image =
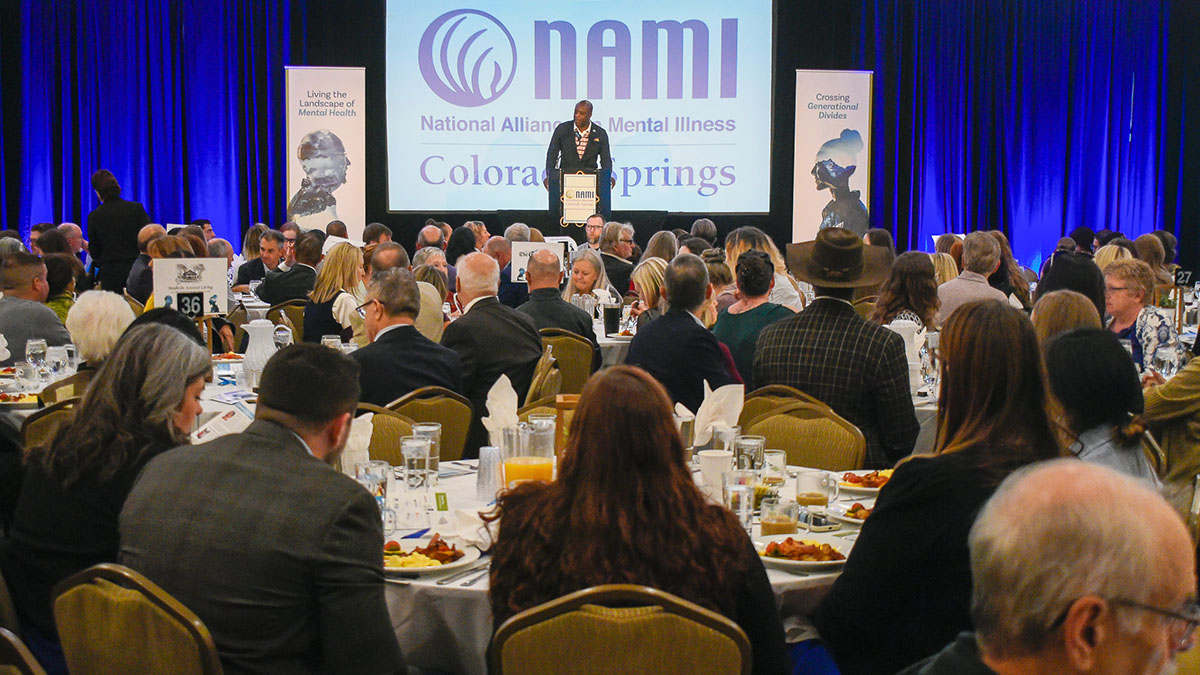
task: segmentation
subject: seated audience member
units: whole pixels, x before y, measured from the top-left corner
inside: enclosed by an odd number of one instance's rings
[[[1092,255],[1094,246],[1095,234],[1091,228],[1084,226],[1078,226],[1072,230],[1069,237],[1072,241],[1074,245],[1073,249],[1075,252],[1087,255]]]
[[[614,222],[610,222],[605,225],[599,242],[602,262],[605,269],[605,275],[620,296],[627,294],[629,290],[629,278],[634,266],[629,260],[634,248],[634,231],[632,226]]]
[[[938,252],[931,254],[931,259],[935,269],[935,276],[938,286],[956,278],[960,272],[952,256],[947,253]]]
[[[1143,450],[1146,422],[1140,417],[1144,406],[1140,381],[1128,353],[1112,334],[1097,327],[1066,332],[1052,339],[1045,348],[1045,363],[1050,390],[1061,406],[1068,431],[1074,436],[1075,442],[1068,449],[1081,459],[1104,465],[1143,481],[1157,490],[1160,485],[1154,469]]]
[[[636,324],[639,329],[662,316],[667,309],[667,302],[663,293],[665,285],[665,274],[668,264],[660,258],[651,258],[639,264],[631,274],[630,281],[637,299],[630,306],[630,316],[636,318]]]
[[[434,342],[440,342],[445,326],[451,321],[444,311],[447,302],[448,288],[444,273],[432,266],[420,265],[412,270],[420,295],[421,309],[414,324],[418,332]]]
[[[1157,286],[1169,292],[1174,283],[1173,275],[1166,268],[1165,250],[1160,239],[1153,234],[1142,234],[1133,241],[1138,253],[1137,258],[1148,264],[1154,274]]]
[[[937,325],[934,321],[938,308],[938,288],[933,262],[929,255],[919,251],[908,251],[897,257],[891,266],[889,276],[879,287],[879,296],[870,319],[884,326],[898,320],[912,321],[920,327],[936,331]]]
[[[1165,311],[1152,305],[1156,290],[1156,281],[1153,271],[1145,262],[1138,260],[1123,260],[1109,265],[1105,272],[1106,296],[1106,311],[1109,316],[1107,328],[1119,338],[1129,339],[1134,363],[1143,371],[1151,367],[1158,349],[1167,349],[1175,359],[1174,351],[1179,344],[1173,318]]]
[[[349,237],[346,225],[341,220],[335,220],[328,223],[325,229],[326,236],[335,236],[344,239],[348,239]]]
[[[475,411],[464,455],[465,459],[478,457],[479,447],[487,444],[486,432],[481,419],[487,415],[486,400],[488,392],[502,373],[508,377],[517,395],[518,406],[525,402],[535,367],[542,354],[540,335],[530,316],[501,304],[496,297],[499,283],[499,268],[494,259],[483,253],[474,253],[462,258],[457,281],[457,297],[462,306],[462,316],[445,328],[441,343],[459,353],[461,360],[463,392],[471,402]]]
[[[1196,604],[1195,546],[1181,520],[1158,495],[1136,481],[1108,469],[1082,462],[1063,460],[1038,464],[1010,475],[988,501],[970,531],[969,550],[973,587],[971,614],[976,633],[962,633],[940,653],[904,671],[901,675],[1163,673],[1173,671],[1175,657],[1192,646],[1200,612]]]
[[[385,605],[381,550],[384,542],[378,507],[373,496],[349,477],[331,468],[344,448],[359,395],[357,363],[336,350],[299,343],[280,350],[268,362],[262,375],[255,421],[242,433],[224,436],[197,448],[179,447],[153,460],[139,476],[120,514],[120,562],[144,574],[198,615],[212,635],[226,672],[405,672],[405,667]]]
[[[562,298],[569,302],[574,295],[581,294],[590,294],[597,289],[604,289],[615,299],[622,299],[622,294],[617,292],[608,279],[604,263],[599,253],[585,247],[576,250],[572,256],[571,275],[562,291]]]
[[[787,265],[775,244],[767,234],[756,227],[745,226],[736,229],[726,236],[725,243],[726,262],[734,270],[740,255],[747,250],[758,250],[769,254],[775,268],[775,283],[769,298],[771,302],[799,311],[805,306],[800,296],[800,285],[788,272]]]
[[[42,256],[57,253],[71,255],[71,249],[66,237],[61,231],[56,228],[54,229],[45,231],[38,240],[38,247]]]
[[[988,284],[1004,293],[1011,303],[1015,306],[1019,305],[1028,311],[1032,304],[1030,300],[1029,283],[1025,277],[1022,269],[1013,256],[1007,237],[1000,230],[991,230],[986,233],[994,238],[1000,246],[1000,266],[988,278]]]
[[[862,431],[867,443],[865,462],[867,468],[887,468],[912,452],[919,430],[909,386],[909,370],[904,339],[897,333],[861,317],[850,304],[855,287],[880,284],[888,274],[886,250],[865,245],[855,233],[841,228],[820,229],[816,241],[788,246],[790,266],[798,278],[812,284],[817,297],[804,311],[763,328],[756,347],[752,380],[757,388],[777,384],[794,387],[820,400]]]
[[[893,262],[897,256],[894,241],[891,232],[885,229],[879,228],[870,228],[864,236],[864,243],[868,245],[882,247],[888,251]]]
[[[1073,330],[1083,328],[1098,329],[1102,327],[1100,316],[1088,298],[1078,292],[1067,290],[1056,290],[1040,296],[1032,311],[1031,318],[1040,345],[1045,348],[1051,340],[1058,335]]]
[[[165,450],[188,442],[188,435],[201,408],[200,395],[211,372],[210,358],[206,350],[172,328],[148,325],[123,336],[95,375],[72,420],[59,429],[47,446],[30,449],[22,488],[9,538],[0,542],[0,566],[20,616],[24,640],[48,667],[63,662],[53,619],[51,591],[59,581],[97,563],[118,561],[118,514],[136,477],[149,460]]]
[[[361,280],[362,254],[360,249],[348,243],[339,243],[334,246],[326,256],[317,275],[313,290],[309,293],[304,312],[304,342],[319,343],[324,335],[338,335],[343,342],[348,342],[360,335],[364,338],[362,318],[355,310],[362,300],[356,293]]]
[[[67,313],[74,303],[77,276],[83,272],[83,266],[76,257],[65,254],[48,254],[42,258],[47,270],[47,281],[48,293],[45,304],[54,311],[59,320],[65,323]]]
[[[423,248],[432,247],[442,250],[446,249],[446,237],[443,231],[436,225],[432,219],[427,219],[426,224],[419,232],[415,244],[414,251],[418,251]]]
[[[738,371],[745,383],[747,392],[754,391],[753,366],[757,339],[764,328],[778,320],[793,316],[792,310],[768,301],[770,289],[774,282],[774,270],[768,254],[758,251],[747,251],[739,257],[737,275],[737,288],[741,298],[721,312],[712,330],[715,337],[729,348]]]
[[[446,260],[456,262],[461,257],[476,251],[481,251],[488,238],[483,239],[482,243],[478,242],[476,232],[469,227],[465,225],[454,230],[449,238],[445,252]],[[486,226],[482,231],[486,232]]]
[[[77,350],[80,371],[97,369],[112,351],[118,341],[135,318],[132,309],[122,296],[107,291],[89,291],[82,293],[69,311],[64,323]]]
[[[377,244],[371,255],[369,267],[370,275],[396,268],[408,269],[410,265],[409,257],[404,247],[394,242],[388,241]]]
[[[201,346],[205,346],[206,342],[196,323],[173,308],[159,308],[148,310],[135,317],[126,329],[126,334],[140,326],[150,324],[159,324],[171,327],[185,335]]]
[[[586,218],[584,229],[586,239],[587,247],[595,251],[599,252],[600,248],[600,241],[605,224],[605,220],[603,214],[594,213]]]
[[[1164,497],[1182,514],[1187,514],[1192,497],[1194,477],[1200,473],[1200,410],[1200,358],[1193,358],[1168,380],[1153,370],[1142,377],[1144,405],[1143,416],[1159,443],[1166,461],[1161,471]]]
[[[706,266],[700,258],[691,254],[677,257],[668,264],[665,275],[665,294],[669,309],[658,319],[639,329],[630,345],[626,363],[643,368],[663,385],[673,402],[679,402],[693,412],[697,410],[704,396],[703,385],[707,381],[712,390],[741,380],[732,371],[717,338],[701,324],[699,316],[712,293]]]
[[[314,287],[317,279],[316,267],[321,261],[322,243],[318,235],[305,233],[298,238],[294,247],[295,252],[294,263],[291,268],[284,272],[276,271],[269,272],[256,290],[257,297],[271,306],[293,300],[305,300]]]
[[[43,222],[34,224],[31,228],[29,236],[29,252],[34,254],[40,256],[42,252],[37,243],[41,235],[46,232],[55,228],[55,224]]]
[[[950,249],[949,254],[953,259],[957,268],[960,272],[964,269],[963,258],[963,252],[965,237],[954,241]]]
[[[738,299],[737,295],[738,289],[732,268],[726,263],[723,249],[713,247],[698,254],[705,263],[709,273],[709,279],[713,286],[713,299],[706,313],[705,322],[710,327],[716,321],[717,315],[735,303]]]
[[[1097,250],[1109,244],[1118,239],[1122,239],[1123,235],[1118,231],[1116,231],[1105,228],[1096,232],[1093,249]]]
[[[952,233],[946,233],[937,237],[935,244],[935,251],[938,253],[942,253],[949,254],[951,248],[955,242],[959,241],[959,237]]]
[[[1134,242],[1122,236],[1120,236],[1110,241],[1110,244],[1125,249],[1128,254],[1134,259],[1138,259],[1138,251]]]
[[[456,260],[454,265],[449,264],[445,252],[440,248],[429,246],[418,249],[412,257],[411,263],[413,267],[424,265],[430,265],[442,271],[446,276],[450,288],[455,288],[455,283],[457,275]]]
[[[702,238],[688,236],[680,239],[678,253],[690,253],[696,255],[700,255],[707,250],[715,247]]]
[[[416,389],[427,386],[440,386],[456,392],[462,391],[459,354],[420,335],[413,324],[421,308],[417,283],[408,269],[393,269],[375,273],[368,286],[368,299],[361,308],[367,336],[372,343],[351,353],[351,357],[360,365],[360,401],[384,406]]]
[[[588,587],[616,583],[632,583],[660,589],[717,612],[738,623],[750,640],[754,673],[783,673],[788,670],[783,631],[774,597],[761,562],[744,530],[729,511],[709,501],[698,489],[685,462],[682,444],[673,422],[670,400],[661,385],[638,368],[615,366],[592,377],[583,391],[557,479],[553,482],[530,482],[501,494],[489,519],[499,521],[490,576],[490,597],[494,622],[498,625],[517,612]]]
[[[530,316],[538,329],[556,328],[568,331],[585,338],[592,343],[595,357],[599,357],[599,350],[592,319],[585,311],[564,300],[558,290],[563,276],[558,256],[551,251],[543,249],[535,252],[530,258],[526,272],[529,288],[529,299],[517,309]]]
[[[670,262],[678,253],[678,243],[674,235],[669,231],[663,231],[655,232],[650,239],[642,255],[639,259],[639,263],[653,257],[657,257],[662,259],[666,262]]]
[[[267,272],[275,270],[283,259],[286,237],[277,230],[266,230],[260,235],[258,257],[248,261],[239,267],[232,290],[236,292],[249,292],[249,282],[265,279]]]
[[[515,282],[512,278],[512,258],[511,241],[505,237],[492,237],[484,246],[483,252],[496,260],[500,270],[500,278],[498,294],[498,298],[501,303],[514,309],[524,303],[528,296],[528,291],[525,283]],[[523,234],[518,230],[517,235]]]
[[[517,222],[512,224],[506,228],[504,233],[503,238],[510,242],[527,242],[531,241],[531,229],[527,224]]]
[[[216,238],[216,234],[211,222],[211,220],[204,218],[200,218],[193,220],[191,224],[200,227],[206,244]]]
[[[0,299],[0,334],[6,338],[9,358],[0,362],[0,366],[8,366],[25,359],[26,342],[30,339],[45,339],[49,347],[70,343],[70,335],[53,310],[44,304],[48,296],[47,268],[41,259],[31,254],[18,252],[9,256],[0,272],[0,280],[3,284],[3,295]]]
[[[864,525],[840,576],[815,613],[813,621],[844,675],[893,673],[935,653],[971,625],[969,613],[971,577],[966,545],[968,532],[978,510],[1007,474],[1022,466],[1062,454],[1046,411],[1047,400],[1039,350],[1032,326],[1022,311],[995,300],[969,303],[950,315],[941,333],[941,393],[938,412],[938,433],[933,456],[917,456],[899,464],[880,492],[873,511]]]
[[[363,239],[365,244],[392,242],[392,230],[381,223],[374,222],[369,224],[364,228],[363,235]]]
[[[937,325],[944,325],[948,317],[960,306],[978,300],[992,299],[1007,302],[1008,297],[1006,293],[989,285],[988,277],[999,269],[1001,262],[999,241],[985,232],[971,232],[963,241],[962,272],[957,278],[938,286],[940,307],[935,319]]]
[[[1037,295],[1039,299],[1045,294],[1059,290],[1069,290],[1083,294],[1093,303],[1099,316],[1103,316],[1105,309],[1104,276],[1091,255],[1084,253],[1059,251],[1052,255],[1043,268],[1043,273],[1037,285]]]
[[[284,272],[290,269],[295,263],[295,245],[299,237],[302,233],[298,224],[292,221],[288,221],[281,224],[277,229],[284,237],[283,257],[276,269],[276,271]],[[311,230],[315,232],[320,233],[320,230]],[[323,235],[320,240],[324,243]]]
[[[690,236],[704,240],[711,247],[715,247],[718,236],[718,231],[714,222],[707,218],[701,218],[694,221],[690,230]],[[693,253],[698,255],[697,251]]]
[[[58,231],[62,233],[68,242],[72,256],[80,262],[81,268],[79,274],[89,282],[86,288],[81,286],[81,290],[90,290],[90,276],[94,270],[94,263],[88,251],[88,241],[84,238],[82,230],[76,223],[64,222],[57,227]]]
[[[224,259],[230,266],[232,270],[232,263],[234,259],[234,251],[231,243],[223,238],[212,238],[207,243],[207,251],[208,257],[213,258]]]
[[[1110,245],[1099,247],[1095,252],[1093,260],[1102,273],[1106,271],[1107,267],[1115,261],[1132,259],[1133,255],[1126,249],[1120,246]]]

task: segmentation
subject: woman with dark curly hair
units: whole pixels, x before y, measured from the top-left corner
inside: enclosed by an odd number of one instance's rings
[[[518,612],[583,588],[612,583],[635,583],[660,589],[730,617],[745,631],[751,643],[755,673],[783,673],[787,663],[782,626],[765,570],[745,531],[729,511],[708,501],[697,487],[685,462],[683,445],[673,422],[670,400],[662,386],[642,369],[620,365],[599,372],[584,387],[556,482],[523,484],[499,496],[496,509],[484,518],[500,523],[492,554],[490,593],[493,617],[497,625]]]
[[[879,296],[871,320],[885,325],[897,320],[909,320],[931,330],[936,330],[934,320],[939,306],[938,287],[932,258],[924,252],[910,251],[900,255],[892,265],[890,275],[880,288]]]

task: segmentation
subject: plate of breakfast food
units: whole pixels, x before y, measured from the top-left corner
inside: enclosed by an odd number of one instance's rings
[[[832,504],[827,507],[827,511],[830,516],[836,520],[851,525],[861,525],[872,512],[873,506],[869,507],[859,502],[855,502],[852,504],[838,503]]]
[[[761,538],[754,541],[755,547],[765,565],[785,570],[796,571],[820,570],[839,567],[845,563],[848,548],[842,550],[847,543],[832,543],[822,537],[808,533],[794,535],[779,535]]]
[[[431,537],[417,539],[386,542],[383,553],[385,573],[392,574],[417,575],[439,573],[465,567],[478,560],[481,555],[479,549],[460,541],[449,542],[436,533]]]
[[[874,471],[852,471],[843,473],[838,485],[841,490],[851,494],[856,494],[873,496],[878,494],[879,490],[889,481],[893,472],[892,468]]]
[[[0,393],[0,408],[7,409],[31,409],[39,407],[39,402],[37,394],[27,393]]]

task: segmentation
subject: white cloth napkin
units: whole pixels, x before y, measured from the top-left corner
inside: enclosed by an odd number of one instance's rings
[[[502,374],[493,385],[487,394],[486,405],[488,416],[483,418],[482,422],[489,435],[490,444],[496,447],[500,447],[502,435],[501,430],[518,424],[517,409],[518,411],[517,395],[508,377]]]
[[[915,322],[907,320],[896,320],[885,326],[905,338],[906,358],[909,367],[910,383],[910,389],[913,394],[924,385],[921,369],[920,349],[925,343],[925,328],[919,326]]]
[[[491,548],[494,538],[490,527],[495,526],[496,521],[489,525],[483,522],[478,509],[455,509],[453,513],[453,525],[456,535],[468,544],[475,546],[484,552]]]
[[[2,335],[0,335],[0,361],[7,360],[11,357],[11,353],[7,348],[8,344],[7,339]]]
[[[615,300],[606,288],[596,288],[591,292],[597,299],[599,303],[606,304],[611,304],[615,302]]]
[[[359,464],[370,460],[369,446],[373,430],[373,413],[367,413],[354,419],[350,431],[341,459],[342,471],[351,478],[355,478],[355,467]]]
[[[744,404],[744,384],[725,385],[713,391],[706,379],[703,383],[704,399],[694,415],[695,420],[693,442],[696,447],[704,445],[710,440],[713,428],[720,426],[736,426]],[[685,417],[694,416],[683,404],[676,403],[676,413]]]

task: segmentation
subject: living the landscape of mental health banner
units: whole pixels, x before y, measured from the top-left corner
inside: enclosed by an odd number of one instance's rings
[[[594,104],[593,122],[609,132],[616,184],[611,198],[615,210],[662,210],[703,213],[764,212],[769,208],[772,59],[772,0],[729,2],[665,0],[650,2],[627,0],[546,2],[477,0],[466,5],[389,0],[387,15],[387,101],[389,209],[404,211],[543,209],[547,200],[543,185],[547,147],[555,126],[571,118],[575,102],[586,98]]]

